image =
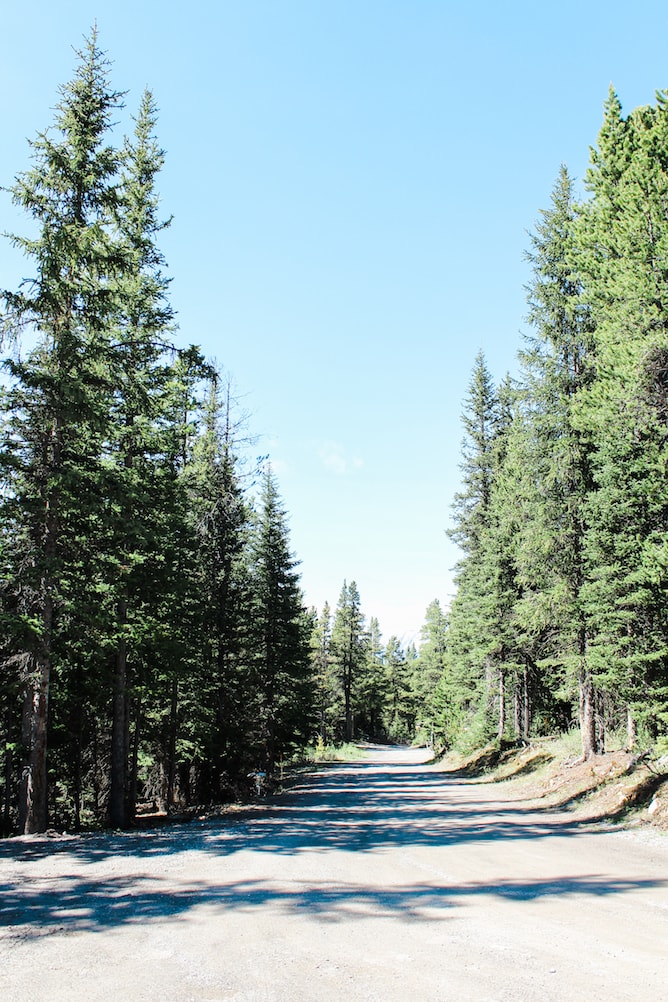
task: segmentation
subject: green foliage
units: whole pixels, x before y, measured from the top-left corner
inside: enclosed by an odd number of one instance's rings
[[[337,732],[337,723],[341,716],[341,710],[332,648],[331,617],[330,605],[326,602],[320,615],[313,609],[311,613],[312,625],[310,643],[312,673],[314,681],[316,711],[318,720],[319,741],[326,747]]]
[[[341,731],[336,735],[349,743],[353,739],[355,732],[355,711],[357,704],[357,693],[367,655],[367,640],[364,628],[364,618],[361,608],[359,592],[354,581],[349,584],[344,581],[335,613],[331,645],[332,655],[342,700],[342,718],[340,722]]]
[[[304,745],[314,729],[314,687],[309,655],[310,624],[304,608],[296,569],[297,563],[290,550],[286,511],[281,504],[275,479],[269,466],[264,475],[258,515],[249,550],[250,598],[247,649],[251,676],[253,721],[248,724],[257,747],[258,760],[270,773],[281,754],[292,752],[295,746]]]
[[[611,90],[581,202],[563,166],[530,241],[529,326],[518,381],[495,384],[481,352],[476,357],[463,409],[462,485],[454,500],[451,536],[461,547],[456,596],[446,616],[437,601],[427,608],[419,650],[382,637],[377,619],[365,620],[356,584],[344,582],[335,612],[305,610],[278,484],[267,467],[254,502],[240,457],[239,428],[229,386],[194,346],[178,349],[159,237],[169,222],[160,218],[157,182],[165,158],[156,137],[157,111],[149,91],[142,96],[132,135],[116,148],[111,129],[123,99],[109,82],[109,66],[93,32],[78,57],[74,78],[62,88],[52,127],[32,142],[33,163],[9,191],[29,218],[31,235],[10,238],[29,264],[30,279],[2,295],[6,353],[0,396],[0,752],[5,780],[1,830],[41,831],[52,820],[74,826],[129,823],[142,796],[166,807],[233,796],[258,766],[270,771],[319,736],[315,753],[325,757],[338,741],[418,739],[459,748],[578,726],[586,756],[604,748],[605,732],[662,748],[668,732],[668,487],[668,157],[668,92],[626,117]]]
[[[0,756],[5,771],[2,830],[44,830],[50,820],[75,827],[109,822],[118,827],[131,822],[138,797],[149,797],[168,809],[180,802],[229,796],[261,760],[268,767],[314,733],[312,675],[307,649],[311,624],[302,606],[294,557],[289,552],[285,515],[273,479],[267,475],[256,519],[240,473],[234,412],[229,390],[195,347],[177,349],[164,261],[156,240],[169,221],[159,219],[156,183],[165,158],[155,136],[156,108],[150,92],[143,95],[132,136],[115,148],[111,129],[122,98],[108,83],[108,64],[93,33],[80,54],[72,82],[63,87],[53,126],[32,144],[33,166],[11,188],[15,202],[31,216],[35,236],[11,238],[28,259],[34,274],[17,290],[3,292],[2,331],[19,350],[3,359],[5,378],[0,395],[0,623],[0,723],[5,739]]]
[[[351,762],[363,760],[366,755],[365,749],[356,744],[347,743],[332,745],[325,744],[320,737],[315,745],[309,745],[303,752],[303,758],[316,764],[332,762]]]
[[[496,719],[499,736],[568,726],[578,719],[584,756],[603,750],[606,730],[627,726],[628,741],[658,739],[668,726],[668,630],[665,617],[667,496],[665,488],[668,348],[666,337],[668,234],[665,211],[668,193],[668,97],[660,92],[655,107],[637,109],[624,119],[617,96],[611,90],[587,179],[590,198],[578,204],[566,169],[561,167],[549,209],[541,213],[529,254],[533,275],[528,291],[530,333],[520,357],[522,372],[517,390],[495,393],[478,355],[464,413],[463,490],[456,496],[454,537],[462,548],[443,673],[435,694],[441,740],[452,744],[466,729],[476,742],[485,737]]]
[[[327,604],[320,617],[312,615],[312,663],[316,676],[320,722],[320,739],[323,744],[345,740],[347,733],[352,740],[432,743],[435,717],[434,694],[442,664],[445,621],[438,602],[431,603],[427,628],[432,644],[426,643],[422,660],[412,644],[403,649],[396,636],[383,645],[378,620],[372,616],[366,629],[356,584],[344,582],[330,633],[330,612]]]

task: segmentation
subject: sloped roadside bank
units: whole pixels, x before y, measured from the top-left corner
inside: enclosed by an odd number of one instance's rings
[[[521,745],[508,742],[495,742],[467,756],[449,752],[439,763],[439,770],[478,783],[495,783],[506,795],[520,797],[535,807],[562,809],[572,814],[574,820],[586,822],[608,822],[631,828],[645,827],[668,832],[668,758],[619,749],[596,756],[584,762],[576,755],[564,750],[564,741],[546,738]]]

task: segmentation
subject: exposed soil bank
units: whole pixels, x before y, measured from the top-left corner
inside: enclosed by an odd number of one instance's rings
[[[652,760],[649,756],[620,749],[583,761],[575,755],[564,756],[558,739],[540,739],[524,747],[492,745],[467,757],[451,755],[439,767],[451,774],[504,785],[499,789],[520,793],[528,801],[535,801],[536,806],[567,809],[579,820],[616,822],[631,827],[650,825],[660,830],[668,831],[668,759]]]

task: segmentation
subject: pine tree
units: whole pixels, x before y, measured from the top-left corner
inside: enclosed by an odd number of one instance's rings
[[[493,638],[484,627],[491,622],[491,605],[494,599],[491,580],[485,565],[485,537],[490,525],[495,456],[494,445],[498,430],[499,412],[498,397],[483,355],[480,351],[476,358],[462,417],[465,434],[462,449],[463,490],[456,494],[453,506],[453,527],[448,533],[460,546],[463,555],[456,568],[457,592],[450,612],[450,629],[445,674],[439,686],[438,697],[443,711],[447,712],[448,722],[443,721],[442,739],[449,743],[460,728],[477,717],[484,737],[491,726],[492,670],[489,653]]]
[[[385,652],[378,620],[376,617],[371,617],[366,635],[366,658],[360,667],[358,680],[355,687],[357,711],[356,716],[357,730],[372,740],[377,740],[386,737],[388,689],[388,682],[384,656]]]
[[[34,167],[19,177],[12,190],[13,200],[33,218],[38,232],[34,238],[13,237],[13,241],[32,261],[36,275],[17,292],[3,294],[7,308],[6,325],[16,333],[27,326],[35,332],[37,343],[24,360],[8,364],[13,386],[8,402],[11,411],[12,453],[9,464],[13,510],[20,511],[23,557],[16,586],[23,614],[33,625],[24,650],[24,763],[19,815],[24,832],[43,831],[47,826],[47,729],[57,616],[61,613],[68,576],[79,572],[78,558],[68,545],[68,521],[91,495],[95,472],[88,457],[96,455],[106,428],[109,396],[105,361],[107,320],[113,312],[113,279],[121,262],[109,230],[116,204],[117,154],[106,138],[121,97],[108,84],[108,65],[93,33],[80,53],[74,79],[62,88],[52,132],[40,134],[32,144]]]
[[[397,637],[392,635],[386,644],[383,657],[387,688],[387,732],[392,740],[402,742],[410,741],[415,734],[416,703],[412,680],[413,665],[407,661],[406,653],[402,648]]]
[[[124,267],[116,282],[115,339],[110,351],[113,367],[112,437],[108,444],[107,494],[115,500],[109,514],[108,552],[111,572],[110,596],[115,629],[109,814],[113,826],[123,826],[134,817],[133,774],[129,761],[130,725],[131,662],[139,656],[140,635],[146,630],[146,598],[156,602],[146,578],[146,567],[156,561],[155,513],[165,501],[156,490],[155,457],[160,451],[159,426],[164,417],[168,372],[166,352],[170,350],[174,317],[167,298],[168,282],[163,273],[164,262],[155,240],[168,223],[158,220],[156,179],[165,159],[155,137],[157,114],[153,97],[147,90],[142,97],[133,139],[124,143],[116,218],[117,237],[124,251]]]
[[[149,668],[146,679],[146,691],[152,710],[147,736],[158,775],[159,794],[169,810],[180,799],[187,799],[191,772],[192,737],[190,731],[198,707],[197,680],[201,653],[200,644],[201,600],[197,590],[199,557],[197,539],[192,523],[193,499],[189,491],[191,466],[201,425],[201,383],[212,375],[198,348],[192,346],[177,353],[168,368],[162,419],[161,450],[156,459],[154,474],[161,501],[153,513],[155,535],[160,547],[146,566],[154,578],[151,607],[144,656]]]
[[[337,693],[332,661],[332,616],[329,604],[326,601],[319,616],[314,610],[314,622],[311,638],[311,660],[316,692],[316,703],[319,722],[319,735],[323,744],[327,745],[335,736],[337,709]]]
[[[490,529],[486,541],[485,564],[491,585],[490,619],[485,631],[492,637],[489,652],[496,662],[498,673],[498,737],[512,730],[516,737],[528,738],[534,721],[543,718],[539,730],[545,725],[552,700],[549,687],[555,681],[538,666],[551,650],[551,624],[534,573],[534,561],[530,560],[530,573],[524,564],[533,554],[532,545],[539,546],[541,537],[536,528],[539,452],[527,406],[522,406],[519,393],[506,382],[500,387],[501,431],[496,444],[496,471],[492,493]]]
[[[260,496],[256,527],[250,545],[251,600],[248,655],[252,670],[254,722],[251,728],[255,735],[256,752],[266,772],[270,774],[281,756],[300,744],[305,744],[314,728],[314,696],[310,663],[308,623],[299,586],[298,565],[290,549],[286,509],[282,506],[272,469],[267,466]]]
[[[668,506],[663,473],[668,453],[664,431],[666,407],[665,373],[668,354],[666,281],[668,241],[665,207],[668,191],[668,172],[665,157],[668,129],[667,96],[659,93],[655,107],[638,108],[624,119],[616,96],[610,98],[587,180],[592,195],[579,236],[588,270],[587,281],[596,321],[598,378],[584,398],[579,417],[583,429],[595,442],[593,465],[597,489],[592,496],[590,510],[589,559],[595,570],[587,593],[590,616],[596,632],[591,651],[598,676],[621,710],[626,706],[631,743],[637,723],[644,723],[653,735],[664,726],[668,715],[668,640],[662,608],[666,584],[665,529]]]
[[[355,722],[354,715],[356,706],[357,688],[366,657],[366,642],[364,626],[364,617],[361,611],[360,598],[356,583],[352,580],[349,585],[344,581],[336,609],[332,635],[332,643],[333,655],[343,696],[343,737],[345,741],[351,741],[355,733]]]
[[[188,469],[187,484],[192,520],[191,530],[196,540],[197,554],[191,588],[198,597],[199,667],[190,678],[196,681],[200,737],[194,738],[201,752],[206,780],[199,794],[206,799],[224,797],[229,791],[229,785],[243,768],[246,715],[246,705],[250,697],[248,668],[243,657],[244,618],[248,618],[250,596],[246,570],[245,554],[250,528],[250,508],[243,489],[237,448],[244,418],[236,418],[230,380],[216,376],[210,383],[205,405],[201,432],[194,446],[192,461]]]
[[[434,599],[426,609],[424,623],[421,629],[419,651],[414,665],[415,687],[419,709],[417,720],[418,731],[424,734],[432,746],[434,742],[434,732],[436,728],[436,717],[435,692],[445,669],[448,638],[448,618],[442,609],[438,599]]]
[[[462,457],[463,491],[456,493],[453,506],[454,528],[448,533],[460,546],[466,555],[473,554],[477,549],[482,531],[487,524],[494,469],[493,449],[498,419],[498,403],[496,391],[482,351],[478,351],[476,357],[462,416],[464,435],[462,446]]]
[[[553,642],[545,663],[564,667],[566,683],[574,677],[578,684],[583,754],[587,757],[600,749],[601,738],[596,719],[598,698],[588,657],[588,624],[582,595],[587,576],[585,553],[587,533],[587,503],[593,487],[590,443],[574,420],[579,398],[595,377],[591,311],[583,298],[583,281],[578,271],[573,184],[563,166],[553,191],[551,209],[544,211],[535,232],[529,257],[534,273],[529,290],[529,320],[534,331],[520,357],[523,363],[528,426],[526,430],[533,440],[533,462],[525,472],[534,484],[531,520],[527,523],[518,552],[519,572],[526,589],[537,595],[544,617],[539,629],[549,630]]]

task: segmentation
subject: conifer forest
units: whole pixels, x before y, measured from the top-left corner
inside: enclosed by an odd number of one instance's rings
[[[2,771],[1,833],[131,825],[139,803],[153,802],[167,809],[232,800],[251,788],[258,770],[271,778],[309,746],[362,740],[429,743],[437,750],[579,730],[585,760],[622,732],[627,747],[666,747],[668,736],[668,91],[627,115],[611,89],[586,177],[579,188],[562,165],[528,242],[527,325],[514,376],[496,382],[479,352],[463,402],[461,486],[442,522],[460,549],[453,603],[428,605],[419,645],[384,639],[377,618],[365,614],[352,570],[331,607],[306,608],[278,479],[267,460],[251,458],[252,440],[228,375],[193,346],[178,342],[160,236],[169,223],[159,209],[159,179],[163,161],[154,96],[147,90],[140,99],[129,135],[118,141],[116,121],[126,96],[113,88],[110,65],[93,31],[78,55],[74,76],[62,87],[52,123],[31,142],[32,166],[8,188],[26,226],[9,238],[30,276],[2,294],[0,409],[0,767]]]

